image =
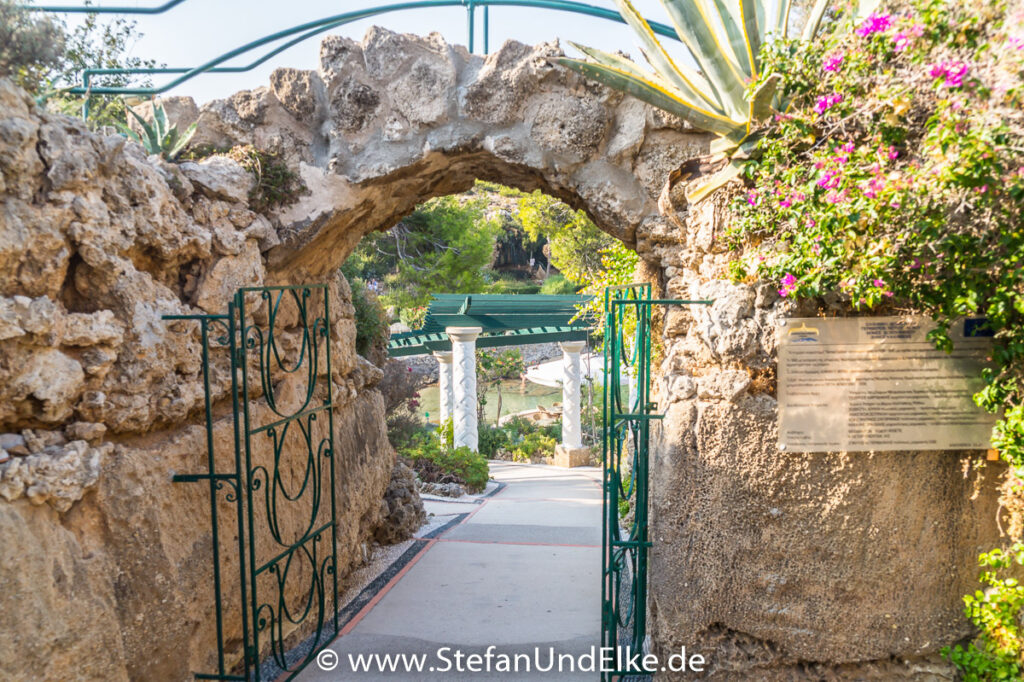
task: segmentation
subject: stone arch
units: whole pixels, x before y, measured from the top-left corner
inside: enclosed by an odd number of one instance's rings
[[[401,35],[374,26],[361,43],[334,35],[322,41],[318,71],[276,70],[268,86],[205,105],[198,114],[199,132],[195,142],[216,146],[249,143],[284,154],[312,191],[275,215],[282,241],[266,255],[271,270],[302,270],[315,277],[340,264],[364,234],[392,226],[419,203],[431,197],[466,191],[478,177],[529,191],[539,189],[587,212],[598,226],[635,249],[662,221],[656,200],[668,171],[708,150],[709,136],[637,101],[584,80],[554,62],[561,52],[556,42],[532,47],[511,41],[485,58],[447,44],[438,33],[425,37]]]

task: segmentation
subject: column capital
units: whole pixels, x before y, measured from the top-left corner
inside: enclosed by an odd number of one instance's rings
[[[586,341],[566,341],[558,343],[563,352],[568,353],[579,353],[586,347]]]
[[[463,342],[474,342],[482,331],[482,327],[447,327],[445,331],[452,341]]]
[[[448,364],[453,362],[453,355],[452,351],[434,351],[432,354],[439,362]]]

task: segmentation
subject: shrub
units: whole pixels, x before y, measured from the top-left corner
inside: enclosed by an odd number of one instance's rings
[[[386,420],[388,432],[388,440],[395,449],[400,452],[410,447],[422,436],[430,435],[430,431],[425,423],[414,410],[404,405],[387,416]]]
[[[384,374],[378,386],[382,393],[385,401],[385,412],[390,415],[410,399],[419,399],[418,389],[424,380],[424,375],[414,373],[409,366],[397,359],[388,359],[383,368]]]
[[[514,461],[528,462],[535,457],[546,457],[553,456],[556,444],[556,440],[540,431],[535,431],[528,434],[516,445],[510,450]]]
[[[528,280],[522,280],[506,277],[501,277],[487,286],[487,293],[496,294],[535,294],[541,291],[541,286],[535,282]]]
[[[414,438],[410,445],[400,450],[400,454],[408,459],[412,467],[418,472],[422,469],[432,471],[438,468],[453,476],[465,485],[467,491],[473,493],[482,491],[486,486],[489,476],[489,468],[486,458],[480,453],[474,452],[466,446],[455,448],[448,447],[434,434],[421,434]]]
[[[356,333],[356,349],[359,354],[372,360],[371,355],[374,349],[380,349],[382,354],[387,341],[389,330],[389,324],[386,312],[376,295],[368,288],[365,282],[358,278],[354,278],[349,281],[352,292],[352,303],[355,309]]]
[[[260,150],[251,145],[239,145],[231,149],[227,154],[255,177],[256,181],[248,196],[250,209],[258,213],[264,213],[276,207],[293,203],[299,196],[310,193],[308,188],[297,173],[293,172],[277,154]]]
[[[48,70],[59,65],[64,51],[65,37],[62,26],[51,17],[37,13],[30,12],[9,0],[1,0],[0,5],[0,77],[10,77],[19,85],[33,91]]]
[[[547,278],[540,287],[539,293],[549,295],[570,295],[576,293],[579,287],[560,274],[556,274]]]
[[[509,434],[504,428],[481,423],[478,434],[478,442],[480,453],[489,459],[495,458],[499,451],[506,448],[509,443]]]

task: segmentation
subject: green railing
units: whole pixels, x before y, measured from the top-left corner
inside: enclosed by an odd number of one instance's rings
[[[645,653],[646,638],[648,554],[652,544],[648,535],[649,443],[651,421],[664,418],[651,400],[652,307],[656,305],[710,305],[713,301],[699,300],[651,299],[651,284],[634,284],[607,288],[605,292],[604,367],[602,458],[603,470],[602,581],[602,651],[617,651],[612,660],[618,663],[633,660],[633,655]],[[648,679],[652,671],[624,668],[602,671],[602,680]]]
[[[483,9],[483,50],[489,53],[489,8],[498,6],[530,8],[569,12],[622,23],[624,19],[616,10],[571,0],[414,0],[412,1],[359,9],[300,24],[268,35],[240,46],[194,67],[85,69],[81,75],[81,85],[70,88],[68,93],[82,95],[120,95],[153,96],[163,94],[197,76],[206,73],[239,73],[252,70],[289,48],[329,30],[360,20],[394,12],[445,7],[465,7],[467,14],[467,41],[470,52],[474,52],[476,9]],[[56,5],[23,5],[27,9],[54,13],[161,14],[182,4],[188,0],[171,0],[161,5],[146,7],[110,6],[106,7]],[[171,75],[178,76],[161,85],[151,87],[93,85],[93,79],[106,75]],[[225,66],[228,61],[282,40],[286,41],[245,65]],[[679,40],[673,28],[660,22],[649,21],[652,30],[659,35]],[[83,109],[83,117],[88,118],[89,106],[87,96]]]

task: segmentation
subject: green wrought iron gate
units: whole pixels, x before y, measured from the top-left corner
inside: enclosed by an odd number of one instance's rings
[[[602,649],[615,665],[613,670],[602,670],[602,680],[646,680],[650,672],[629,667],[632,655],[647,653],[646,623],[648,555],[651,545],[648,533],[648,465],[650,424],[664,416],[653,412],[658,406],[651,401],[652,306],[660,305],[708,304],[712,302],[651,298],[651,284],[634,284],[605,288],[603,421],[602,461],[603,465],[602,618]]]
[[[336,509],[328,288],[324,284],[239,289],[224,314],[164,316],[168,320],[199,321],[205,398],[207,473],[175,475],[174,482],[208,482],[209,492],[217,649],[217,672],[195,674],[197,680],[273,680],[287,673],[290,680],[316,656],[338,633]],[[215,398],[226,384],[230,387],[233,452],[215,448]],[[228,644],[241,637],[242,651],[229,651]],[[225,513],[230,521],[226,529],[221,526]]]

